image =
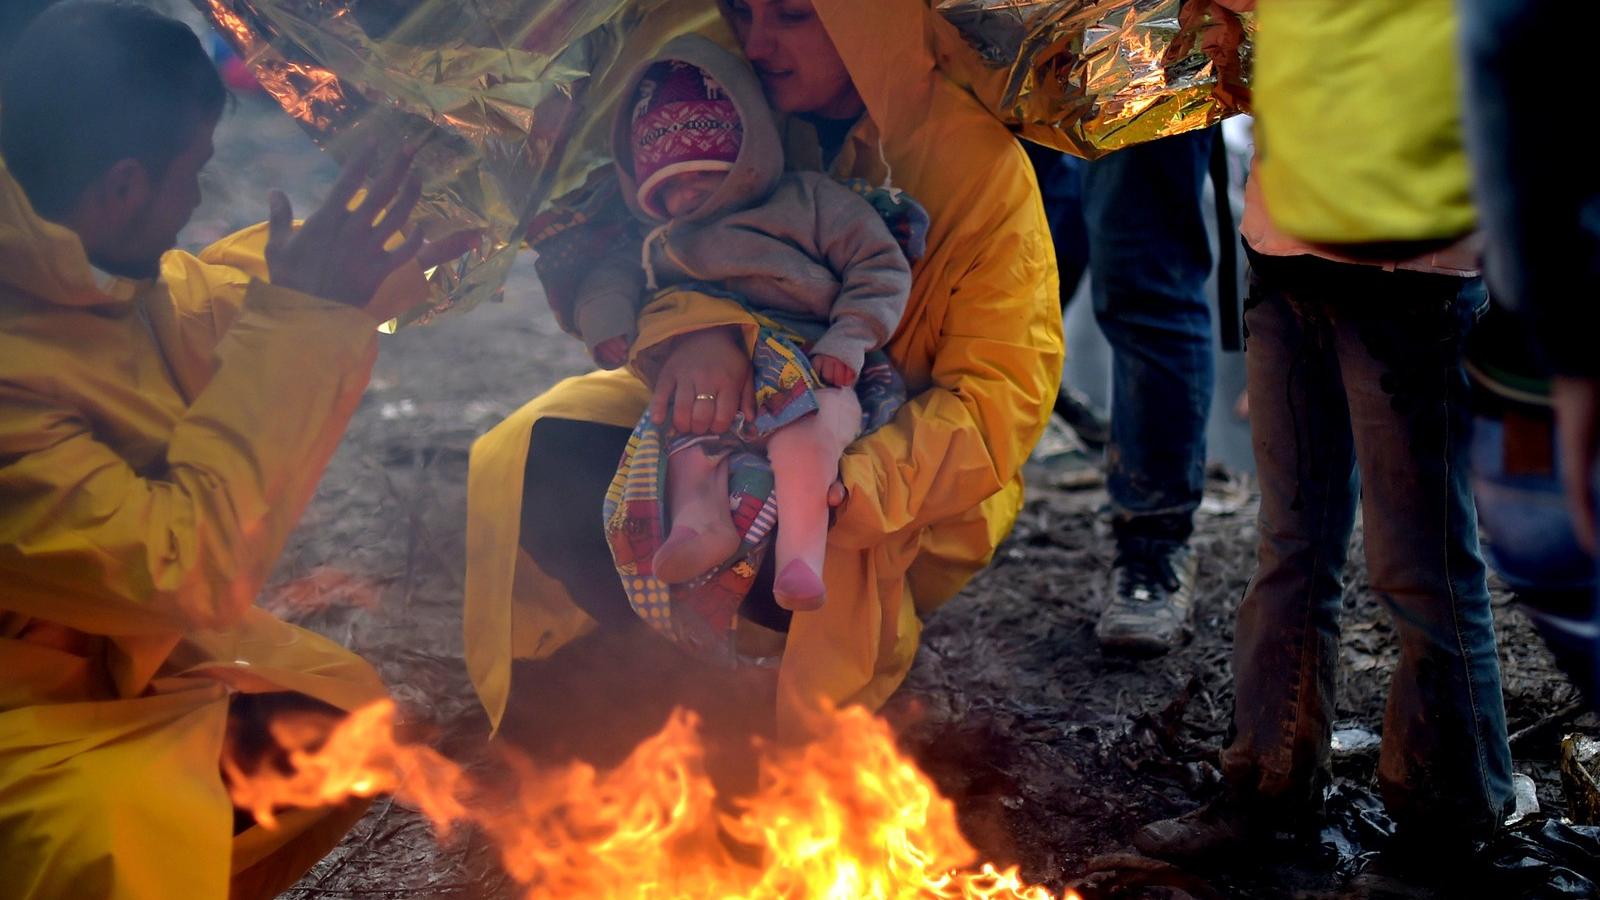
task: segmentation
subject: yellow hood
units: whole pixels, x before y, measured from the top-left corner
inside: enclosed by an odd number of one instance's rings
[[[37,298],[72,306],[93,306],[125,302],[132,297],[132,283],[120,283],[109,294],[97,286],[94,272],[79,238],[70,229],[42,218],[34,210],[25,193],[0,161],[0,284]]]

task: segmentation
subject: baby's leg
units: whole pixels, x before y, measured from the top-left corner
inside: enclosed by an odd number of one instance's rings
[[[788,609],[808,610],[820,607],[825,599],[821,575],[826,544],[828,522],[827,491],[836,478],[841,454],[860,431],[861,407],[853,389],[823,388],[816,390],[819,412],[778,430],[770,437],[767,450],[773,467],[779,518],[775,545],[777,574],[773,592],[778,603]]]
[[[727,456],[710,459],[697,445],[672,454],[668,461],[666,491],[670,522],[670,532],[653,558],[653,569],[657,578],[670,583],[688,582],[727,560],[738,548],[739,536],[733,525],[729,508]]]

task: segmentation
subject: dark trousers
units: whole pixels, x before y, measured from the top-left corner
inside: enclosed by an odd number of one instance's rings
[[[1058,258],[1063,308],[1088,268],[1096,321],[1113,350],[1111,434],[1107,450],[1108,486],[1118,537],[1186,541],[1204,489],[1205,433],[1213,389],[1214,363],[1206,284],[1213,265],[1202,200],[1212,143],[1220,139],[1215,127],[1137,144],[1088,163],[1031,147]]]

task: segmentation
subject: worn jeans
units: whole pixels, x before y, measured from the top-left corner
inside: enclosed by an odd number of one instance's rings
[[[1214,380],[1210,311],[1205,288],[1213,264],[1204,218],[1203,192],[1212,140],[1220,139],[1214,127],[1132,146],[1085,164],[1083,197],[1095,317],[1113,352],[1110,442],[1107,447],[1107,484],[1118,537],[1186,540],[1203,493],[1206,451],[1205,436]]]
[[[1024,140],[1023,146],[1034,168],[1039,185],[1056,258],[1059,278],[1059,304],[1064,314],[1088,269],[1089,263],[1088,239],[1084,215],[1084,170],[1088,163],[1080,158]]]
[[[1246,796],[1298,806],[1315,803],[1328,776],[1344,568],[1358,499],[1362,503],[1369,582],[1393,621],[1401,655],[1389,689],[1378,775],[1388,809],[1402,825],[1479,837],[1497,827],[1512,796],[1510,759],[1493,623],[1468,476],[1468,387],[1459,359],[1461,339],[1485,300],[1480,281],[1299,258],[1253,257],[1246,316],[1248,389],[1260,490],[1258,569],[1238,610],[1233,661],[1236,690],[1234,734],[1223,754],[1224,775]]]

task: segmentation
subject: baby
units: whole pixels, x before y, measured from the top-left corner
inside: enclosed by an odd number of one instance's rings
[[[674,41],[636,77],[632,103],[620,113],[613,137],[619,179],[630,208],[650,228],[635,265],[599,267],[581,282],[567,316],[600,365],[613,368],[627,362],[641,305],[660,291],[679,288],[735,298],[759,318],[765,348],[794,351],[777,366],[756,365],[757,416],[744,430],[763,441],[772,467],[778,510],[774,595],[779,604],[791,610],[815,609],[825,600],[821,575],[828,522],[826,496],[844,450],[862,431],[862,408],[854,388],[868,353],[882,347],[897,327],[909,296],[911,277],[907,255],[870,201],[821,172],[786,172],[778,131],[753,72],[743,61],[702,37],[688,36]],[[728,561],[742,540],[730,516],[726,454],[707,451],[719,444],[692,435],[667,440],[666,506],[670,529],[651,560],[654,577],[673,585],[693,580]],[[693,402],[715,404],[718,398],[701,394]]]

